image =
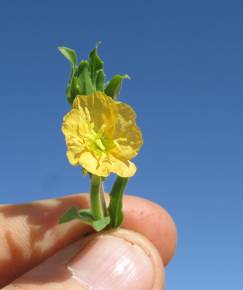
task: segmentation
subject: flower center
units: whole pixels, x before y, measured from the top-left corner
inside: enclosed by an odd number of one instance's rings
[[[100,151],[104,151],[102,152],[106,151],[106,148],[103,143],[101,138],[98,137],[97,139],[96,137],[95,144],[98,150],[99,149]]]
[[[93,127],[88,134],[86,136],[86,144],[88,148],[97,153],[99,157],[99,155],[104,153],[107,151],[109,142],[108,141],[106,137],[104,135],[102,131],[96,132]]]

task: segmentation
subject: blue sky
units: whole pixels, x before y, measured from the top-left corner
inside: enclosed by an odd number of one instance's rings
[[[124,82],[121,99],[130,103],[137,111],[139,125],[143,131],[145,143],[137,160],[138,172],[128,185],[128,192],[152,199],[167,208],[175,219],[178,226],[179,240],[177,255],[167,270],[167,289],[188,290],[233,290],[243,289],[242,275],[243,245],[243,114],[243,31],[242,1],[154,1],[84,1],[72,0],[32,1],[2,0],[0,6],[0,79],[1,83],[0,128],[1,135],[0,150],[0,197],[2,203],[14,203],[53,197],[88,190],[88,183],[77,168],[72,168],[66,160],[64,139],[60,131],[62,117],[69,108],[65,98],[65,87],[69,72],[68,64],[55,48],[61,44],[75,48],[84,59],[97,41],[101,40],[100,53],[105,61],[107,78],[117,73],[128,73],[133,80]]]

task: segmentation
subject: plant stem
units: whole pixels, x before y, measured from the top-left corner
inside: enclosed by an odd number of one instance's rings
[[[93,215],[96,220],[100,220],[101,219],[105,216],[104,213],[104,205],[103,198],[100,191],[101,183],[101,177],[94,175],[92,175],[91,178],[90,200],[91,204],[91,210]]]
[[[106,203],[104,196],[105,194],[104,186],[104,182],[101,182],[100,191],[102,201],[103,207],[103,211],[105,216],[108,216],[109,214]]]
[[[128,178],[124,178],[117,176],[117,178],[114,183],[112,189],[110,193],[110,203],[108,208],[109,210],[111,221],[111,227],[115,228],[119,226],[122,223],[123,219],[123,208],[122,210],[123,204],[122,205],[123,194],[128,181]]]

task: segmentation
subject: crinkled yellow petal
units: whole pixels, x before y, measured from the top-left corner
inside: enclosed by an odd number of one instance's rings
[[[129,177],[133,176],[136,172],[136,167],[134,163],[130,161],[125,162],[118,159],[114,157],[112,157],[111,160],[111,172],[115,173],[116,174],[121,177]]]
[[[107,128],[113,128],[114,126],[113,122],[116,118],[117,114],[117,109],[116,104],[113,99],[105,95],[104,93],[100,92],[96,92],[93,94],[88,96],[84,95],[80,95],[76,97],[73,103],[73,108],[80,110],[84,110],[85,112],[89,112],[89,116],[91,121],[94,125],[94,129],[98,131],[103,125],[104,128],[104,124]]]
[[[116,130],[114,132],[114,137],[113,135],[114,142],[116,146],[112,149],[112,153],[121,157],[128,159],[128,160],[134,158],[138,153],[143,143],[142,135],[141,131],[137,126],[135,122],[136,120],[136,114],[134,110],[128,105],[124,103],[117,102],[118,113],[118,117],[115,126]]]
[[[74,101],[72,110],[64,117],[62,129],[66,139],[67,149],[67,155],[69,162],[73,165],[80,165],[93,174],[106,177],[111,173],[115,173],[122,177],[129,177],[135,174],[136,170],[136,166],[130,160],[136,156],[143,142],[141,131],[136,125],[136,114],[132,108],[126,104],[114,101],[114,100],[100,91],[88,96],[77,96]]]
[[[73,150],[69,149],[71,150],[67,150],[67,154],[66,154],[69,161],[71,165],[75,166],[80,165],[79,162],[79,158],[80,154],[75,154]]]
[[[114,173],[122,177],[130,177],[134,175],[136,171],[136,167],[134,163],[130,161],[124,162],[114,157],[110,157],[110,161],[104,161],[100,164],[97,159],[89,152],[84,152],[84,153],[80,155],[80,157],[79,161],[86,170],[91,173],[100,176],[107,177],[110,173]]]
[[[82,110],[72,109],[70,112],[65,115],[63,119],[62,132],[63,132],[65,136],[70,136],[77,137],[77,133],[80,131],[82,131],[84,133],[89,132],[88,123],[85,119],[85,114],[83,114]]]
[[[78,136],[77,133],[79,131],[80,127],[84,127],[81,129],[87,131],[84,126],[82,126],[83,123],[79,111],[76,110],[72,110],[64,117],[63,122],[62,130],[66,138],[66,142],[68,150],[67,151],[67,156],[70,163],[75,166],[80,164],[79,163],[79,157],[84,148],[82,141]]]
[[[110,164],[107,162],[105,162],[99,163],[97,159],[89,152],[84,152],[84,153],[80,155],[79,162],[87,171],[91,173],[99,176],[106,177],[110,174]]]

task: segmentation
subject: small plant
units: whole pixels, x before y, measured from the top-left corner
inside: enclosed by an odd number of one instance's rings
[[[66,90],[67,100],[71,106],[70,111],[63,117],[62,131],[65,137],[67,148],[67,157],[70,163],[74,166],[81,166],[84,175],[88,176],[90,180],[90,202],[91,208],[87,209],[79,209],[75,207],[71,207],[60,219],[59,223],[65,223],[77,218],[84,223],[91,225],[96,231],[100,231],[106,228],[116,228],[120,226],[123,220],[123,208],[122,203],[124,191],[128,181],[136,172],[136,166],[131,160],[137,155],[143,143],[141,130],[136,126],[136,114],[131,106],[118,100],[123,79],[129,79],[129,75],[115,75],[110,81],[106,82],[104,68],[104,64],[97,52],[98,44],[90,53],[87,60],[81,60],[78,64],[76,52],[70,48],[64,47],[59,47],[59,51],[68,59],[71,65],[71,75]],[[108,206],[104,198],[103,183],[112,172],[117,176],[110,193],[110,199]]]

